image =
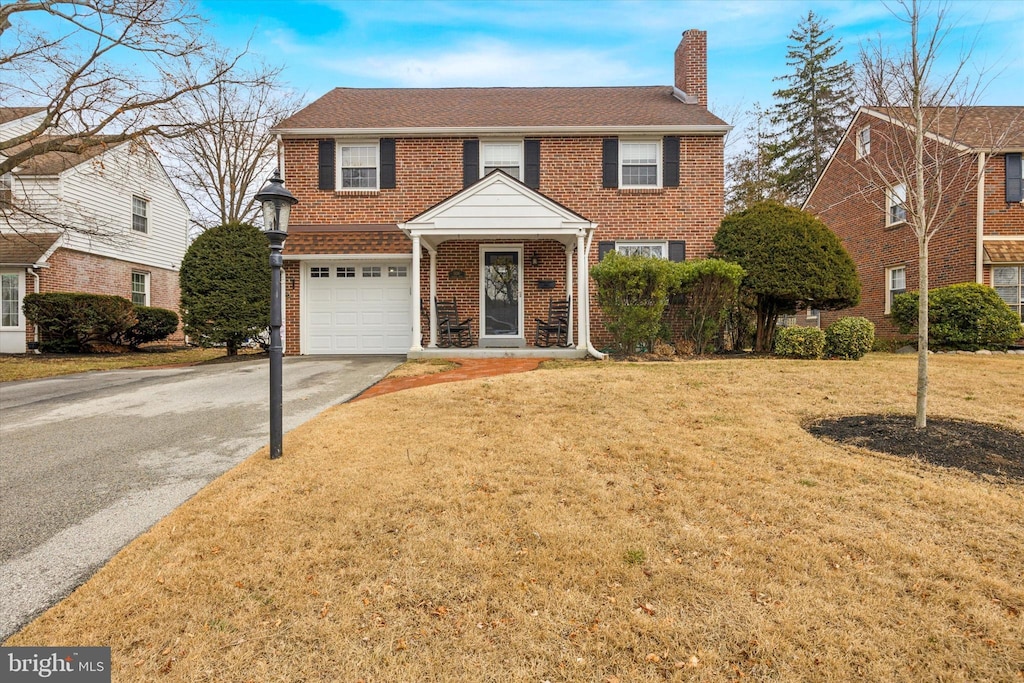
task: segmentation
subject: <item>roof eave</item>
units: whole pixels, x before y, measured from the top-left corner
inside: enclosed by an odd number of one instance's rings
[[[570,135],[602,135],[627,133],[644,134],[672,134],[706,136],[724,136],[732,130],[732,125],[611,125],[589,126],[525,126],[437,127],[361,128],[275,128],[269,132],[284,137],[330,137],[337,136],[424,137],[455,136],[504,135],[557,136]]]

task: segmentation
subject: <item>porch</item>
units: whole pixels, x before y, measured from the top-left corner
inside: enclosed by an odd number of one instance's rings
[[[531,358],[554,359],[578,359],[585,358],[588,354],[586,349],[581,350],[575,347],[562,348],[554,347],[549,348],[530,346],[523,348],[499,348],[474,346],[462,348],[452,347],[443,348],[427,346],[416,350],[410,350],[407,355],[407,359],[454,358],[481,359],[492,358]]]

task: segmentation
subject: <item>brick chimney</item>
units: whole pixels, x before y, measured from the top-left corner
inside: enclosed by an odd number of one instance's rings
[[[691,29],[683,32],[681,41],[675,52],[675,88],[689,96],[686,101],[698,104],[703,107],[707,108],[707,57],[706,40],[707,32],[696,29]]]

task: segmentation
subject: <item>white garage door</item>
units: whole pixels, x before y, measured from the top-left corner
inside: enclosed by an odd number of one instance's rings
[[[410,268],[408,263],[308,263],[305,268],[306,354],[406,354],[411,346],[411,302]]]

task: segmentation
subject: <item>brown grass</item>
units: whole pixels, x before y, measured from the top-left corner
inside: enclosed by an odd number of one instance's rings
[[[172,350],[163,349],[143,350],[132,352],[81,354],[0,355],[0,382],[42,378],[89,371],[185,364],[207,361],[225,356],[225,349],[188,348]]]
[[[404,362],[388,374],[386,378],[402,378],[434,374],[454,369],[459,365],[446,359],[419,359]]]
[[[111,645],[115,681],[635,681],[748,679],[798,681],[1018,681],[1024,671],[1024,487],[814,440],[800,425],[820,415],[909,410],[913,405],[914,357],[872,354],[859,362],[720,360],[657,364],[582,363],[486,380],[432,386],[336,407],[286,436],[284,459],[271,463],[263,450],[221,478],[120,553],[89,582],[5,644]],[[1019,357],[949,357],[932,359],[932,412],[1021,428],[1024,364]]]

